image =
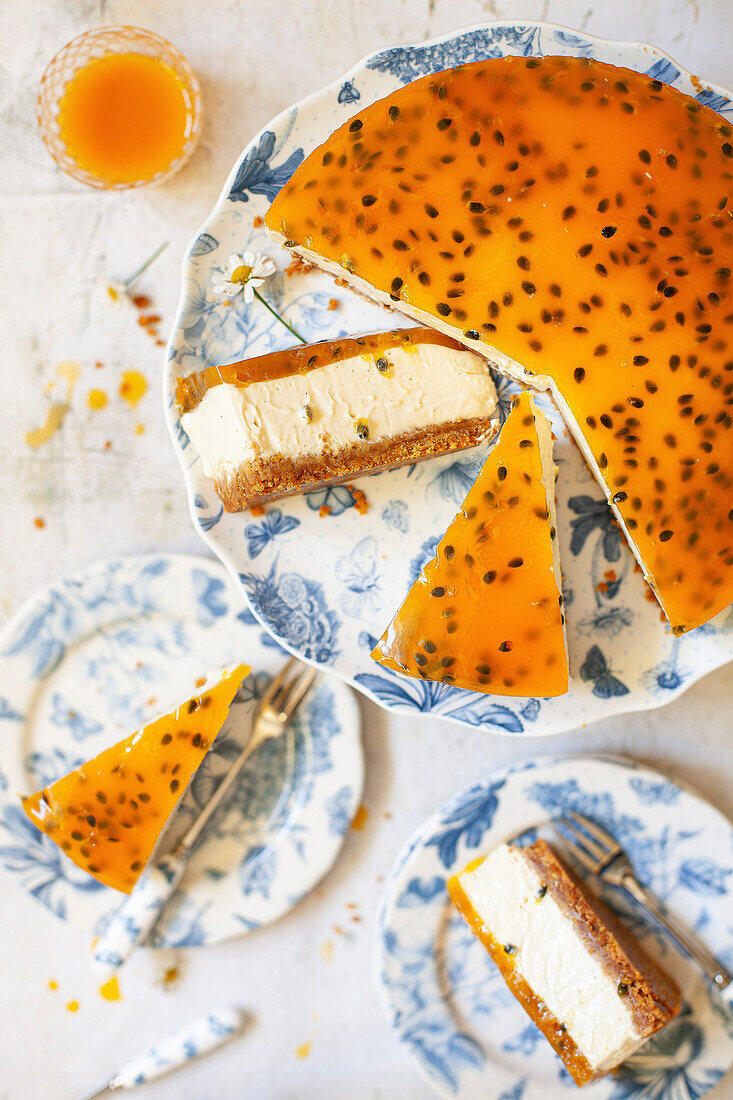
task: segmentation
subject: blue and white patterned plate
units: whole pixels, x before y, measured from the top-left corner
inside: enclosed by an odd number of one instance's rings
[[[281,271],[264,285],[263,293],[307,340],[389,328],[400,318],[340,288],[319,271],[290,278],[282,272],[290,257],[270,243],[264,229],[253,226],[305,155],[357,110],[423,74],[461,63],[504,54],[589,56],[642,71],[671,84],[728,116],[733,110],[730,96],[719,88],[702,86],[661,51],[634,43],[609,42],[544,23],[501,23],[461,31],[421,45],[383,50],[364,59],[340,80],[282,113],[249,144],[234,167],[215,208],[190,247],[184,266],[182,298],[170,343],[165,395],[169,428],[184,471],[192,515],[200,534],[236,577],[255,614],[288,650],[336,673],[388,709],[426,713],[509,734],[558,732],[616,713],[658,706],[733,657],[733,615],[729,609],[708,625],[677,641],[667,631],[605,502],[555,410],[549,409],[556,436],[558,514],[573,681],[569,695],[553,700],[507,700],[399,677],[373,663],[369,653],[476,477],[487,450],[483,448],[362,479],[358,484],[370,503],[367,515],[359,514],[353,490],[341,485],[276,504],[257,520],[247,513],[226,516],[177,418],[172,399],[176,377],[204,367],[289,346],[293,339],[256,300],[250,307],[239,298],[227,305],[211,293],[212,277],[233,251],[262,250],[276,258]],[[504,413],[515,386],[501,380],[499,387]],[[335,293],[340,304],[334,312],[327,307]]]
[[[197,678],[222,666],[245,662],[251,666],[216,744],[196,773],[168,839],[172,842],[210,795],[213,783],[247,738],[255,703],[286,657],[248,611],[243,611],[238,590],[219,563],[193,556],[158,555],[101,562],[75,577],[53,584],[27,601],[0,635],[0,866],[58,916],[95,932],[118,905],[122,896],[81,872],[25,815],[18,798],[49,783],[189,695]],[[156,946],[188,946],[219,942],[273,921],[290,909],[332,866],[357,807],[364,777],[358,706],[353,693],[335,678],[326,676],[315,687],[283,737],[260,748],[243,773],[226,811],[211,822],[178,891],[156,930]]]
[[[512,767],[465,788],[427,821],[401,853],[384,893],[377,929],[378,981],[392,1029],[439,1095],[471,1100],[559,1100],[577,1092],[565,1068],[507,988],[480,941],[474,937],[448,898],[445,879],[479,855],[523,832],[531,842],[539,825],[571,808],[605,825],[626,846],[641,880],[730,967],[733,963],[733,828],[728,820],[697,794],[660,773],[627,759],[598,756],[544,757]],[[619,912],[647,950],[678,981],[683,997],[682,1014],[617,1072],[582,1090],[596,1100],[694,1100],[708,1092],[733,1063],[733,1014],[730,1001],[711,989],[693,963],[681,955],[664,935],[642,921],[639,910],[618,891],[604,887],[603,898]]]

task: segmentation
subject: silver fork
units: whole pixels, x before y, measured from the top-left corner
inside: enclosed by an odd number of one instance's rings
[[[267,740],[279,737],[284,731],[297,708],[305,696],[317,675],[317,670],[303,665],[298,659],[292,658],[271,682],[259,703],[253,721],[252,732],[248,741],[211,797],[167,859],[186,861],[202,832],[235,783],[243,767],[256,750]],[[295,676],[290,675],[299,668]]]
[[[711,982],[719,989],[724,989],[733,981],[733,977],[711,952],[672,916],[664,912],[656,898],[638,881],[629,857],[613,836],[595,822],[573,811],[568,811],[552,823],[563,845],[574,859],[587,871],[613,886],[624,889],[635,901],[647,910],[687,954],[699,964]]]
[[[111,977],[137,946],[146,943],[182,878],[192,851],[206,826],[232,789],[246,763],[263,743],[282,734],[317,676],[317,670],[302,665],[296,658],[292,658],[277,676],[272,680],[255,713],[250,738],[210,798],[175,847],[155,862],[146,870],[130,896],[115,912],[93,947],[91,959],[92,967],[102,982]]]

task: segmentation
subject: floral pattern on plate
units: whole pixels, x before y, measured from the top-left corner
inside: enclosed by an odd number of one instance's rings
[[[612,714],[658,706],[733,657],[733,613],[729,610],[707,625],[677,640],[670,635],[599,490],[554,408],[542,396],[538,400],[553,421],[558,467],[558,528],[563,564],[572,679],[569,695],[551,700],[502,699],[407,679],[375,665],[369,654],[421,566],[430,555],[480,469],[486,447],[359,480],[370,510],[361,515],[353,489],[343,484],[277,503],[256,523],[248,513],[226,515],[178,419],[172,397],[177,377],[206,366],[288,347],[293,339],[260,302],[224,304],[212,289],[232,252],[266,252],[280,264],[262,292],[282,317],[311,341],[393,327],[402,318],[339,288],[322,272],[286,276],[289,254],[273,246],[260,222],[275,194],[308,153],[357,110],[422,75],[465,62],[508,54],[584,56],[631,67],[667,82],[730,117],[732,99],[720,88],[704,86],[659,50],[641,44],[608,41],[548,24],[528,21],[486,24],[419,45],[394,47],[369,56],[338,81],[284,112],[253,139],[232,171],[217,204],[191,246],[184,266],[182,296],[168,351],[168,425],[183,468],[194,522],[206,542],[236,577],[255,615],[288,650],[336,673],[389,710],[431,714],[467,725],[515,735],[556,733]],[[515,385],[497,377],[502,417],[506,415]],[[328,308],[336,293],[339,309]]]
[[[624,844],[640,877],[673,913],[702,937],[728,967],[733,963],[733,826],[697,794],[667,777],[627,759],[596,756],[538,757],[466,787],[423,824],[401,854],[385,889],[378,922],[377,947],[380,992],[393,1030],[438,1094],[470,1100],[560,1100],[577,1090],[565,1068],[507,988],[480,941],[475,938],[448,898],[445,882],[450,875],[502,842],[519,836],[531,843],[539,826],[571,808],[600,822]],[[584,1088],[584,1093],[601,1100],[693,1100],[706,1094],[733,1063],[733,1014],[730,990],[724,995],[712,990],[697,969],[621,892],[605,886],[602,893],[652,955],[674,976],[684,995],[681,1015],[612,1075]]]
[[[194,777],[167,835],[168,844],[184,831],[248,736],[253,710],[286,655],[242,606],[240,594],[222,567],[208,559],[176,554],[106,561],[40,592],[22,607],[0,634],[0,730],[7,740],[0,773],[0,867],[60,917],[97,932],[119,904],[121,896],[80,871],[25,815],[18,796],[46,785],[189,695],[197,678],[221,666],[244,662],[251,666],[219,737]],[[218,942],[273,921],[293,906],[330,869],[357,808],[364,777],[358,706],[352,692],[332,676],[318,682],[282,738],[264,744],[244,770],[230,800],[209,825],[178,890],[154,934],[157,946],[187,946]]]

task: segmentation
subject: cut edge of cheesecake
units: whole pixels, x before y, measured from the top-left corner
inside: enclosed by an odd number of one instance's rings
[[[595,479],[603,493],[647,582],[670,624],[673,633],[683,633],[676,630],[671,622],[663,601],[655,585],[633,536],[616,504],[578,422],[551,376],[527,371],[521,364],[483,340],[479,343],[472,342],[456,327],[431,314],[413,307],[401,299],[398,311],[421,325],[432,327],[482,356],[503,375],[524,386],[550,393]],[[394,311],[395,304],[388,294],[377,289],[339,264],[328,260],[316,252],[298,245],[292,246],[282,232],[266,226],[271,239],[308,263],[347,283],[352,290]]]
[[[582,883],[545,841],[539,840],[524,849],[502,844],[486,857],[480,857],[448,880],[447,887],[451,899],[473,932],[483,943],[510,990],[565,1064],[576,1084],[582,1086],[609,1072],[625,1060],[679,1013],[681,1002],[680,993],[675,983],[646,953],[611,910]],[[532,871],[537,889],[531,904],[541,904],[546,897],[551,898],[590,958],[599,965],[627,1009],[636,1034],[619,1056],[593,1064],[579,1046],[568,1027],[551,1010],[543,997],[536,992],[515,964],[516,947],[497,940],[472,902],[463,881],[493,857],[505,853],[517,856]]]
[[[206,475],[211,477],[227,512],[349,481],[365,475],[466,449],[492,440],[498,429],[498,403],[487,360],[450,335],[427,326],[356,337],[345,337],[201,371],[179,381],[177,397],[183,427],[202,458]],[[352,363],[353,392],[359,393],[355,371],[374,369],[376,389],[387,386],[394,370],[400,378],[409,374],[411,357],[429,345],[459,354],[462,364],[437,363],[442,373],[459,376],[472,359],[481,369],[466,372],[476,376],[476,383],[463,401],[459,386],[454,381],[455,417],[432,420],[438,409],[426,383],[425,393],[418,397],[415,411],[423,414],[409,430],[390,432],[386,429],[369,439],[369,424],[345,409],[346,404],[358,407],[359,397],[334,403],[345,422],[352,418],[353,442],[333,440],[327,415],[324,419],[316,404],[311,408],[307,379],[319,380],[318,371]],[[245,393],[252,388],[294,381],[304,389],[301,409],[311,413],[299,430],[313,438],[286,454],[284,448],[259,451],[234,394],[230,403],[223,395],[223,387]],[[212,409],[202,408],[214,389],[222,391],[216,397],[219,435],[238,436],[243,447],[245,438],[252,453],[226,463],[216,457],[211,426],[201,419]],[[296,366],[289,370],[281,361],[291,355]],[[390,407],[380,394],[380,411]],[[276,365],[275,374],[266,367],[268,359]],[[397,407],[406,390],[398,387]],[[365,437],[359,434],[359,424],[364,425]],[[316,420],[313,429],[309,428],[315,411]],[[376,363],[387,364],[383,371]]]

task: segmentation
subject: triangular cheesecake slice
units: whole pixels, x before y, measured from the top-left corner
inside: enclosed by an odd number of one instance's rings
[[[379,663],[401,673],[492,694],[549,697],[564,694],[568,689],[568,667],[555,522],[554,491],[555,472],[549,423],[527,391],[518,396],[497,442],[453,522],[439,543],[434,558],[426,564],[372,654]]]
[[[29,819],[58,845],[74,863],[103,884],[129,894],[150,857],[161,832],[226,719],[232,700],[249,668],[239,665],[171,712],[155,720],[44,789],[22,800]]]

